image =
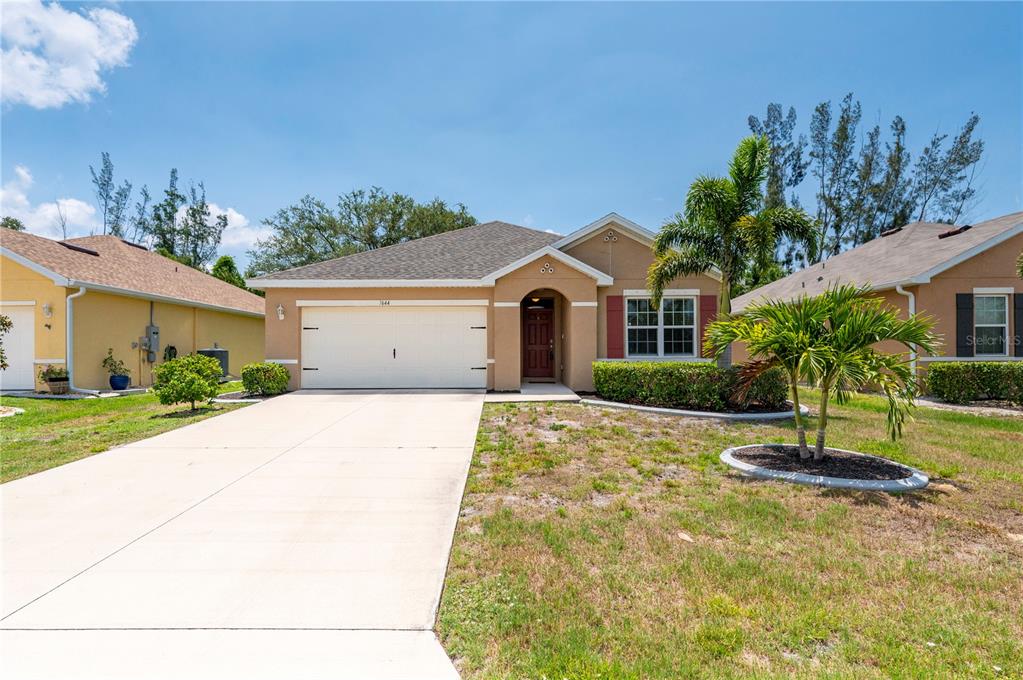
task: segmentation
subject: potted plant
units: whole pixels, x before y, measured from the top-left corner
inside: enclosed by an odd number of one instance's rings
[[[123,362],[113,356],[112,348],[108,348],[108,353],[102,362],[102,367],[110,373],[109,383],[112,390],[117,391],[124,390],[129,386],[130,380],[130,371]]]
[[[48,365],[39,372],[39,380],[46,383],[50,392],[56,395],[63,394],[67,394],[69,390],[69,377],[66,368]]]

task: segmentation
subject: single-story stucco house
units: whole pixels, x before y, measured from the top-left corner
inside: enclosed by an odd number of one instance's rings
[[[93,236],[59,241],[3,228],[0,232],[0,312],[13,320],[13,329],[2,338],[10,367],[0,373],[3,390],[37,388],[37,371],[45,365],[66,366],[76,389],[109,389],[108,374],[100,364],[109,349],[130,368],[132,385],[145,386],[152,384],[152,367],[175,352],[180,355],[215,346],[228,350],[229,374],[238,375],[243,364],[262,360],[264,303],[261,297],[114,236]]]
[[[1023,361],[1023,281],[1018,277],[1016,261],[1023,249],[1023,211],[971,225],[959,226],[937,223],[914,223],[892,230],[868,242],[733,299],[733,312],[741,311],[752,302],[763,299],[793,299],[803,295],[815,295],[834,285],[846,283],[871,287],[873,291],[904,314],[927,314],[935,319],[935,331],[943,337],[943,347],[933,355],[913,357],[922,372],[933,362],[960,361]],[[733,347],[733,358],[739,362],[745,358],[744,347]],[[889,351],[897,351],[893,343]]]
[[[247,285],[267,291],[266,357],[291,369],[291,388],[454,387],[517,391],[524,381],[560,382],[577,391],[593,390],[592,363],[596,360],[701,360],[701,328],[716,315],[719,280],[714,273],[675,280],[659,310],[650,309],[646,280],[654,234],[634,222],[612,213],[566,236],[494,221],[248,280]]]

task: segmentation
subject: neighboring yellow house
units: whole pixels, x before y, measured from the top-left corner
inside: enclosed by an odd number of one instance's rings
[[[13,320],[13,329],[2,338],[10,367],[0,373],[0,385],[5,390],[38,388],[38,370],[47,365],[66,366],[76,389],[109,389],[107,373],[100,364],[109,349],[130,368],[132,386],[149,386],[152,382],[152,368],[176,350],[177,356],[212,347],[225,348],[229,354],[229,373],[237,377],[243,364],[263,360],[264,299],[237,287],[113,236],[94,236],[57,241],[3,228],[0,232],[0,312]]]

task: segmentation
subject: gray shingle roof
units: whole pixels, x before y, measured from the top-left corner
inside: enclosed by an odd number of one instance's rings
[[[738,297],[732,301],[732,311],[738,312],[751,302],[763,299],[794,299],[804,294],[812,296],[825,291],[829,286],[844,283],[859,285],[870,285],[875,289],[887,289],[921,276],[933,269],[1012,230],[1023,227],[1023,212],[1017,212],[973,225],[970,229],[950,237],[938,239],[939,235],[957,228],[951,225],[931,223],[914,223],[889,236],[880,237]]]
[[[254,280],[355,280],[478,279],[558,240],[559,235],[497,221],[493,221],[356,254],[269,274]]]
[[[67,239],[65,243],[78,249],[72,249],[57,241],[27,233],[4,229],[0,233],[0,246],[72,281],[111,287],[130,293],[154,295],[180,300],[183,304],[196,303],[231,309],[263,316],[265,305],[263,298],[202,272],[110,235],[102,235]]]

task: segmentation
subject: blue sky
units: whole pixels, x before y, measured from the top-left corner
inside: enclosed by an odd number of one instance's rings
[[[936,128],[953,133],[972,111],[979,113],[987,151],[975,221],[1021,209],[1023,183],[1023,5],[1018,3],[570,4],[121,3],[102,7],[68,5],[64,8],[101,25],[91,59],[81,58],[81,82],[63,84],[58,104],[31,90],[47,84],[6,72],[0,136],[4,211],[26,216],[33,231],[52,233],[53,201],[69,200],[76,234],[92,228],[89,167],[109,150],[119,176],[161,191],[172,166],[186,179],[204,180],[212,203],[235,212],[224,249],[239,256],[258,233],[260,220],[309,192],[332,203],[340,192],[374,185],[428,199],[465,203],[480,220],[499,219],[565,233],[614,210],[653,229],[679,208],[688,184],[700,173],[721,173],[752,112],[761,116],[770,101],[796,106],[804,130],[815,103],[853,91],[863,104],[864,122],[886,125],[895,113],[907,119],[910,145],[917,151]],[[20,38],[5,18],[5,59]],[[10,82],[27,91],[12,100]]]

